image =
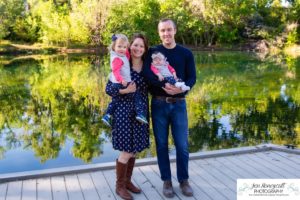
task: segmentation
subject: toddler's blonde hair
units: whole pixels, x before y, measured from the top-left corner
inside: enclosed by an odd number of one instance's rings
[[[119,33],[118,34],[114,34],[112,37],[112,42],[109,47],[109,50],[113,50],[114,52],[115,48],[115,45],[117,40],[121,40],[128,43],[129,46],[129,41],[126,35]]]

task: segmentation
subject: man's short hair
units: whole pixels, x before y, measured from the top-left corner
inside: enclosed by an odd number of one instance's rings
[[[173,24],[174,29],[176,29],[177,25],[176,27],[176,23],[171,19],[169,18],[164,18],[160,20],[158,24],[159,25],[161,23],[169,21]]]

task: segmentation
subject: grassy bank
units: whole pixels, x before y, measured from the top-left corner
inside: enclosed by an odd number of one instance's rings
[[[48,54],[55,53],[61,50],[60,49],[59,47],[50,46],[47,46],[39,44],[34,45],[22,44],[11,43],[10,41],[2,40],[0,42],[0,54]]]
[[[41,44],[35,44],[31,45],[25,44],[19,44],[13,43],[9,41],[2,40],[0,43],[0,55],[20,55],[43,54],[66,53],[93,53],[102,54],[106,52],[107,48],[103,46],[102,47],[84,46],[61,47],[55,46],[48,46]],[[278,48],[270,46],[262,49],[260,46],[259,41],[247,41],[249,42],[239,44],[231,45],[213,46],[207,47],[203,47],[187,46],[191,49],[197,51],[253,51],[261,53],[267,53],[275,54],[280,53],[281,50],[285,54],[290,55],[294,57],[300,57],[300,44],[287,47],[282,50]]]
[[[56,46],[52,46],[40,44],[21,44],[13,43],[9,41],[5,40],[1,40],[3,41],[0,41],[0,55],[11,55],[42,54],[65,53],[102,53],[106,51],[106,47],[102,47],[82,46],[62,47]]]

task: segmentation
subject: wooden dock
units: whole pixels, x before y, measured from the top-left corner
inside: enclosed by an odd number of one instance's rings
[[[176,194],[173,199],[230,200],[236,199],[236,183],[237,179],[261,178],[272,179],[278,178],[285,179],[300,179],[300,151],[297,149],[290,149],[273,145],[262,145],[260,146],[239,148],[197,153],[190,155],[189,169],[190,175],[190,183],[194,190],[194,197],[186,197],[181,194],[176,178],[176,164],[172,162],[172,173],[173,184]],[[115,193],[115,176],[114,163],[106,164],[93,164],[88,166],[74,167],[9,174],[0,174],[0,200],[75,200],[99,200],[120,199]],[[142,193],[137,195],[133,194],[135,200],[153,200],[166,199],[162,193],[162,184],[155,158],[137,160],[137,166],[134,171],[133,179],[134,183],[142,189]]]

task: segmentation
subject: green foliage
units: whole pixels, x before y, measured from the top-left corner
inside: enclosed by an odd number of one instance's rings
[[[177,36],[177,41],[184,44],[189,44],[193,42],[192,37],[191,37],[195,31],[195,19],[192,15],[191,10],[187,1],[183,0],[164,0],[166,1],[162,1],[160,6],[161,12],[161,17],[159,18],[168,18],[173,19],[178,26],[177,27],[177,31],[176,38]]]
[[[218,35],[217,39],[218,43],[228,43],[230,44],[234,42],[238,39],[238,30],[237,28],[233,28],[229,26],[224,26],[218,31]]]
[[[24,7],[23,0],[0,0],[0,40],[4,38],[10,34],[11,33],[11,29],[14,27],[16,18],[19,16],[21,16],[24,9]]]
[[[123,33],[130,37],[132,34],[137,32],[144,33],[148,38],[151,43],[155,43],[158,42],[157,25],[160,15],[160,9],[159,4],[157,0],[131,0],[129,1],[119,2],[118,5],[114,5],[111,10],[111,12],[108,17],[106,30],[101,34],[104,39],[104,44],[108,45],[111,41],[111,35],[115,33]]]
[[[18,17],[16,20],[15,26],[13,28],[13,32],[11,37],[15,40],[20,40],[25,42],[29,42],[34,43],[32,42],[37,42],[40,36],[39,35],[39,27],[40,25],[37,19],[38,18],[34,18],[30,15],[28,15],[24,18],[25,17]]]
[[[64,46],[77,45],[108,45],[112,34],[118,32],[122,32],[130,37],[133,33],[138,32],[144,33],[149,39],[151,44],[155,44],[160,42],[157,32],[157,24],[159,19],[168,17],[173,19],[178,24],[177,28],[176,41],[187,45],[191,44],[197,46],[208,46],[216,44],[230,44],[246,39],[266,39],[270,41],[274,40],[278,37],[282,37],[286,41],[286,35],[284,27],[291,22],[298,23],[300,16],[300,5],[299,0],[289,1],[289,6],[284,6],[281,0],[213,0],[124,0],[120,1],[114,0],[57,0],[53,1],[37,0],[29,0],[25,1],[21,0],[0,0],[0,39],[20,40],[28,42],[34,42],[41,41],[46,44],[52,44]],[[289,40],[288,44],[299,41],[299,28],[298,26],[296,34],[289,33]]]
[[[297,30],[292,30],[294,31],[289,32],[287,38],[287,42],[285,43],[289,46],[290,45],[292,45],[298,42],[298,39]]]

